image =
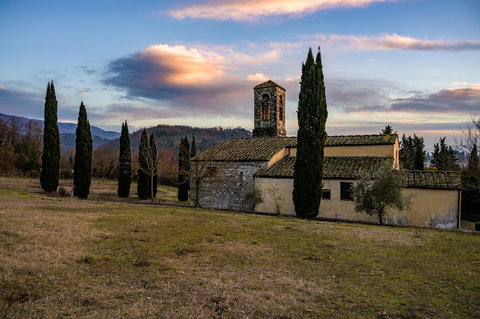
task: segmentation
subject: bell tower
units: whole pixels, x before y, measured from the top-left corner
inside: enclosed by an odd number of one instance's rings
[[[254,87],[254,124],[253,137],[286,137],[285,120],[285,89],[274,82],[270,80]]]

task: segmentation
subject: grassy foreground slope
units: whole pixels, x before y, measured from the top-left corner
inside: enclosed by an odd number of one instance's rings
[[[46,197],[38,189],[18,190],[0,185],[0,317],[15,318],[37,317],[136,318],[201,318],[205,317],[250,318],[476,318],[480,317],[480,236],[462,233],[324,222],[191,209]]]

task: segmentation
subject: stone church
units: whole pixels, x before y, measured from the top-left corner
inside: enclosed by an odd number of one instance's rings
[[[287,137],[285,126],[285,89],[271,80],[254,87],[254,128],[252,138],[235,138],[229,139],[199,154],[192,159],[191,204],[206,208],[260,212],[284,215],[295,215],[292,196],[294,167],[297,141],[296,137]],[[368,135],[328,136],[325,145],[325,159],[323,173],[323,194],[318,218],[325,219],[377,223],[377,217],[355,212],[352,198],[351,187],[355,182],[360,170],[374,174],[385,161],[393,161],[394,167],[399,167],[399,143],[397,134],[385,135],[373,134]],[[419,170],[415,171],[404,171],[405,181],[405,193],[412,196],[413,205],[410,210],[399,211],[391,210],[385,217],[384,224],[417,226],[448,229],[458,228],[460,220],[461,187],[459,175],[455,172]],[[262,202],[252,206],[246,195],[254,190],[261,194]]]

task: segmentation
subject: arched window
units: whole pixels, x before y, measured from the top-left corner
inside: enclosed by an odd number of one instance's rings
[[[269,98],[267,94],[264,94],[262,98],[261,115],[261,120],[268,120],[270,119],[269,104]]]
[[[283,121],[284,115],[284,107],[283,96],[280,95],[279,100],[279,120]]]

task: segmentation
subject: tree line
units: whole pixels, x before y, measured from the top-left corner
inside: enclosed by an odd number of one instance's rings
[[[40,123],[31,120],[27,123],[23,123],[13,117],[5,121],[0,118],[0,174],[11,174],[27,176],[39,176],[40,172],[43,143],[42,134],[42,127]]]
[[[118,179],[118,188],[117,193],[119,197],[129,197],[133,171],[138,175],[137,196],[141,199],[152,199],[156,198],[159,169],[172,175],[172,162],[176,158],[167,150],[157,151],[154,133],[148,137],[146,129],[142,130],[139,148],[136,158],[132,163],[131,145],[127,121],[123,122],[120,140],[120,149],[116,163],[112,155],[112,149],[101,148],[94,152],[92,148],[92,138],[85,105],[81,101],[76,132],[75,151],[69,150],[61,157],[60,152],[60,142],[57,121],[57,110],[58,104],[56,97],[53,81],[48,83],[44,111],[43,153],[39,151],[40,146],[35,154],[37,158],[41,157],[41,164],[36,160],[37,168],[41,168],[40,180],[43,191],[54,192],[58,188],[59,177],[70,177],[68,173],[72,172],[74,182],[73,195],[83,199],[88,197],[91,183],[92,173],[101,172],[111,178],[112,171]],[[190,179],[190,158],[196,154],[196,145],[194,136],[190,147],[188,138],[184,137],[179,145],[178,168],[178,174],[175,178],[178,186],[178,201],[188,201],[188,195]],[[12,131],[18,132],[18,126],[13,118],[9,126],[0,121],[0,152],[8,150],[3,144],[16,145],[13,141],[18,139],[19,133],[12,134]],[[27,140],[34,136],[39,137],[40,130],[37,126],[37,134],[33,134],[30,129],[20,139]],[[28,128],[35,127],[33,122],[28,122]],[[160,165],[161,159],[165,159],[164,164]],[[91,167],[95,162],[102,163]],[[97,153],[96,158],[92,155]]]

